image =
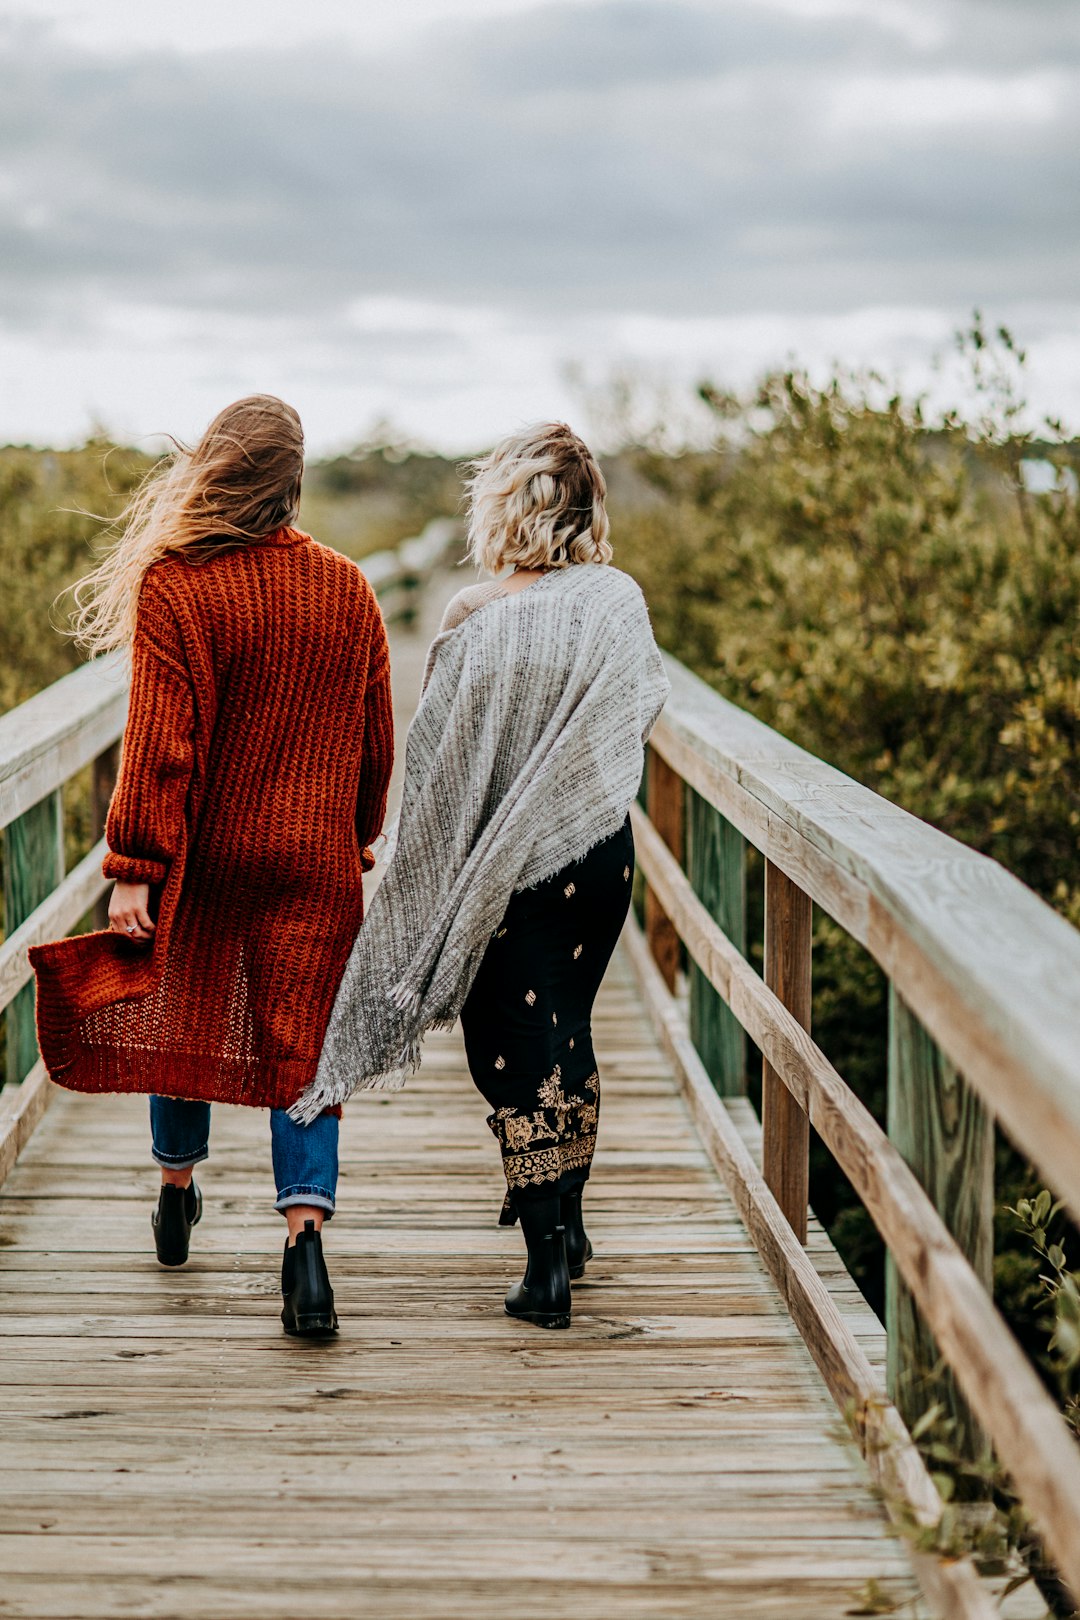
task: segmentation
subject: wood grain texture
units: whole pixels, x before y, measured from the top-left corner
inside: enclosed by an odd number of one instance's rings
[[[993,1130],[984,1108],[893,988],[889,1008],[888,1135],[916,1176],[984,1286],[993,1291]],[[986,1454],[989,1442],[947,1368],[939,1372],[940,1352],[912,1293],[887,1254],[886,1301],[889,1394],[910,1426],[934,1402],[941,1402],[955,1426],[949,1440],[964,1457],[974,1460]]]
[[[430,1036],[423,1068],[400,1096],[350,1106],[343,1121],[341,1203],[325,1240],[343,1324],[339,1341],[318,1347],[284,1339],[277,1318],[281,1221],[273,1215],[267,1118],[251,1110],[216,1110],[209,1161],[199,1172],[206,1203],[187,1268],[167,1273],[154,1265],[149,1225],[154,1183],[143,1100],[59,1095],[0,1196],[0,1364],[6,1414],[0,1437],[0,1583],[9,1615],[293,1615],[317,1598],[321,1616],[505,1616],[510,1591],[516,1611],[555,1617],[774,1615],[836,1620],[873,1580],[908,1614],[924,1614],[905,1547],[893,1538],[854,1449],[837,1437],[833,1404],[693,1127],[623,960],[617,957],[599,1000],[594,1032],[604,1084],[600,1155],[585,1203],[596,1254],[576,1292],[570,1332],[545,1334],[504,1317],[501,1296],[523,1265],[521,1234],[496,1225],[501,1193],[497,1154],[455,1033]],[[881,1333],[850,1292],[833,1309],[880,1345]]]
[[[693,893],[686,878],[642,812],[631,811],[639,863],[690,951],[796,1098],[858,1192],[918,1303],[969,1404],[994,1442],[1029,1511],[1040,1524],[1066,1577],[1080,1593],[1080,1456],[1058,1410],[921,1186],[882,1130],[803,1029],[734,949]]]
[[[684,790],[682,780],[663,758],[649,750],[646,757],[645,794],[647,811],[651,822],[678,862],[683,860],[685,829]],[[676,930],[650,886],[645,893],[645,932],[650,948],[668,988],[674,990],[681,961],[681,944]]]
[[[4,838],[4,928],[8,936],[24,923],[62,880],[64,874],[63,811],[61,790],[56,789],[40,802],[27,809],[6,828]],[[29,1073],[37,1058],[34,988],[28,983],[6,1003],[6,1074],[8,1084],[18,1084]]]
[[[944,1506],[899,1415],[829,1289],[800,1242],[761,1173],[729,1111],[713,1087],[673,998],[666,990],[632,917],[624,933],[624,946],[642,990],[647,1011],[673,1067],[705,1145],[837,1405],[845,1417],[892,1514],[899,1522],[909,1513],[918,1525],[936,1525]],[[949,1563],[923,1556],[912,1558],[923,1590],[935,1613],[949,1617],[990,1617],[998,1612],[970,1562]]]
[[[780,868],[767,859],[765,866],[764,976],[766,985],[804,1029],[810,1029],[812,996],[811,951],[811,900]],[[809,1123],[805,1112],[768,1059],[764,1059],[762,1094],[763,1166],[765,1179],[799,1242],[806,1241],[809,1188]]]
[[[6,1088],[0,1094],[0,1185],[4,1182],[43,1115],[57,1089],[49,1079],[43,1063],[38,1061],[20,1085]]]
[[[692,789],[686,789],[686,870],[691,886],[735,946],[746,954],[746,898],[745,839],[725,818]],[[742,1095],[746,1089],[746,1039],[742,1027],[695,963],[689,966],[689,1025],[694,1044],[719,1094],[726,1096]]]
[[[1080,1054],[1076,1010],[1080,1003],[1080,934],[1002,867],[902,811],[728,703],[672,658],[665,660],[673,691],[649,745],[872,953],[942,1049],[1072,1210],[1080,1217]]]
[[[108,810],[118,773],[120,758],[120,745],[117,741],[95,758],[92,764],[91,797],[91,836],[96,842],[104,839]],[[104,888],[93,906],[93,925],[97,930],[108,929],[108,897]]]
[[[127,711],[127,686],[119,659],[111,657],[95,660],[55,682],[34,697],[0,717],[0,827],[4,827],[56,789],[122,735]]]

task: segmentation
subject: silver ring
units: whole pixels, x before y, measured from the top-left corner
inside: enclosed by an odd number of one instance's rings
[[[137,930],[137,925],[129,925],[125,931],[129,934],[134,934]]]

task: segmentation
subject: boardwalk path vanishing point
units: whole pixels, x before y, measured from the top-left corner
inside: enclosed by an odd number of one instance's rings
[[[601,1144],[587,1208],[598,1255],[576,1292],[571,1331],[546,1334],[503,1317],[500,1295],[522,1266],[521,1234],[495,1225],[501,1192],[497,1154],[456,1033],[431,1039],[422,1072],[400,1097],[359,1100],[345,1113],[341,1207],[327,1242],[344,1327],[338,1341],[320,1348],[284,1339],[277,1322],[281,1220],[273,1214],[266,1116],[221,1108],[202,1182],[207,1208],[186,1269],[164,1273],[154,1262],[149,1222],[155,1184],[142,1099],[59,1096],[0,1193],[2,1421],[0,1616],[376,1616],[379,1620],[520,1615],[588,1620],[763,1616],[824,1620],[859,1611],[870,1581],[912,1615],[921,1613],[903,1544],[891,1537],[828,1394],[698,1139],[650,1029],[627,965],[617,958],[601,996],[596,1034],[604,1082]],[[883,1335],[817,1230],[810,1245],[867,1350],[880,1362]],[[413,702],[432,608],[419,635],[396,634],[395,670],[403,715]]]

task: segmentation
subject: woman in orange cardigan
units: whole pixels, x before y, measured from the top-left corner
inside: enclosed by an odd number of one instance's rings
[[[321,1226],[335,1208],[338,1116],[330,1112],[301,1127],[284,1112],[314,1076],[334,995],[363,915],[361,872],[372,864],[367,847],[383,826],[393,746],[387,641],[375,596],[356,565],[295,529],[303,465],[303,433],[296,412],[272,396],[253,396],[221,411],[193,451],[183,450],[135,496],[116,547],[76,591],[79,640],[92,652],[131,648],[131,697],[121,769],[107,820],[110,931],[67,939],[35,950],[40,1046],[53,1080],[78,1092],[149,1092],[154,1156],[163,1180],[153,1225],[160,1263],[182,1265],[202,1206],[192,1167],[207,1155],[211,1101],[269,1108],[278,1208],[289,1223],[282,1278],[284,1328],[303,1335],[331,1332],[338,1326],[321,1245]]]

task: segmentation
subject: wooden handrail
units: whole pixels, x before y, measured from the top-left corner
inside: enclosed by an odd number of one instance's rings
[[[637,857],[647,882],[697,963],[734,1012],[848,1176],[897,1262],[972,1406],[990,1434],[1031,1511],[1045,1526],[1053,1525],[1069,1555],[1061,1567],[1080,1585],[1080,1452],[1056,1408],[921,1186],[882,1130],[798,1021],[728,941],[696,896],[657,831],[635,805],[632,814]]]
[[[826,764],[723,699],[671,657],[666,658],[672,694],[650,742],[676,772],[871,953],[918,1017],[1004,1127],[1080,1218],[1080,933],[997,863],[948,837]]]
[[[765,1090],[764,1176],[753,1185],[725,1147],[716,1158],[769,1265],[777,1259],[774,1214],[782,1209],[793,1243],[805,1224],[806,1122],[812,1123],[864,1203],[887,1245],[891,1321],[924,1325],[978,1422],[957,1428],[972,1456],[989,1435],[1066,1579],[1080,1595],[1080,1449],[992,1301],[986,1285],[991,1195],[988,1127],[979,1097],[1074,1212],[1080,1214],[1080,935],[1002,867],[891,804],[724,700],[670,656],[664,655],[673,693],[652,735],[648,782],[661,784],[667,800],[631,811],[661,972],[648,977],[635,936],[630,952],[695,1111],[704,1071],[674,996],[672,963],[686,950],[701,986],[735,1017],[763,1054]],[[924,1188],[935,1183],[933,1130],[913,1132],[908,1163],[816,1044],[809,1030],[810,901],[828,913],[875,958],[890,980],[890,1125],[938,1121],[937,1084],[950,1085],[969,1133],[950,1140],[971,1155],[970,1178],[962,1191],[950,1188],[939,1210]],[[681,862],[671,820],[682,812],[700,832],[715,818],[714,844],[740,835],[764,854],[766,866],[765,978],[759,975],[720,926]],[[838,1400],[845,1391],[831,1325],[800,1283],[788,1276],[781,1287]],[[890,1338],[890,1391],[910,1416],[933,1397],[901,1396],[903,1380],[916,1371],[914,1334],[899,1346]],[[954,1413],[966,1410],[947,1377],[941,1386]],[[716,874],[698,871],[716,907]],[[742,927],[739,895],[728,909]]]

